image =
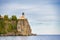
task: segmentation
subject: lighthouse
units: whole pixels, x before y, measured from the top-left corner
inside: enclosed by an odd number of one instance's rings
[[[26,19],[23,11],[22,15],[18,20],[17,27],[17,31],[22,35],[31,35],[31,28],[27,19],[27,17]]]

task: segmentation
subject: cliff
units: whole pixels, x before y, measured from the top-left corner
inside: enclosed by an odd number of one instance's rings
[[[11,18],[10,20],[6,14],[3,18],[0,14],[0,36],[15,36],[20,35],[25,36],[32,35],[31,31],[32,31],[28,21],[25,17],[23,12],[22,15],[18,20],[17,18],[14,14]]]

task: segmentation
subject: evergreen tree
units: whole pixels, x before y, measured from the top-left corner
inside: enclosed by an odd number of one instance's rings
[[[8,18],[9,20],[8,15],[4,15],[4,20],[8,20]]]
[[[17,28],[17,18],[14,14],[11,18],[12,24],[11,22],[14,32],[15,32]]]
[[[17,19],[17,18],[14,14],[11,19],[16,21]]]
[[[4,34],[5,33],[4,26],[4,21],[2,17],[1,16],[0,14],[0,34]]]

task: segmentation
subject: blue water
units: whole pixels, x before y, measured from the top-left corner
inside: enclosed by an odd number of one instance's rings
[[[1,35],[0,40],[60,40],[60,35],[42,35],[38,36],[2,36]]]

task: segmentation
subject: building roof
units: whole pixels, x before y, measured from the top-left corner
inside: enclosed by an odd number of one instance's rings
[[[23,11],[21,18],[20,16],[20,19],[26,19]]]

